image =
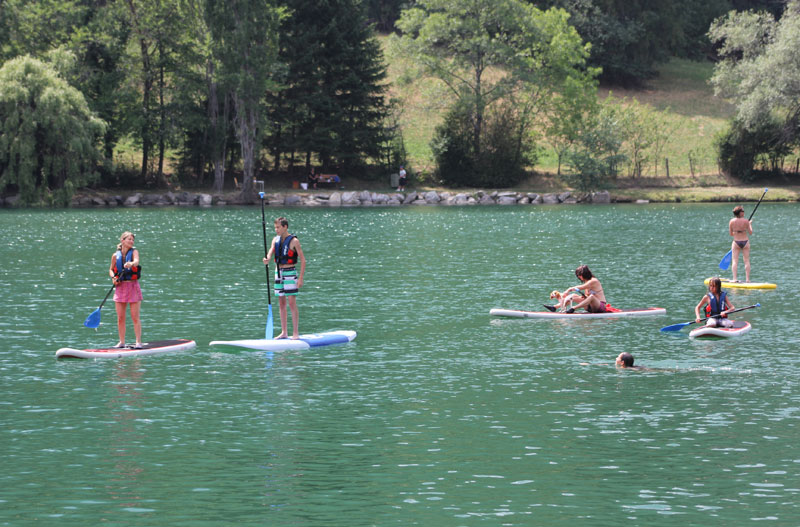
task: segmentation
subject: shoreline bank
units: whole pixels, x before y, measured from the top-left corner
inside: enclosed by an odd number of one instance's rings
[[[607,190],[587,193],[570,190],[543,193],[506,190],[472,190],[468,191],[420,190],[408,192],[378,192],[367,190],[356,191],[336,190],[327,192],[302,190],[276,191],[265,193],[265,205],[276,207],[349,207],[424,205],[462,206],[469,205],[541,205],[574,204],[719,202],[741,202],[756,201],[764,189],[760,187],[730,187],[712,188],[695,187],[691,188],[652,188]],[[250,196],[243,196],[240,192],[217,194],[184,191],[159,193],[135,191],[126,194],[113,192],[90,191],[76,193],[68,208],[192,206],[208,207],[223,206],[242,206],[260,204],[259,196],[255,192]],[[778,187],[771,189],[764,201],[783,202],[800,202],[800,187]],[[18,196],[0,199],[0,208],[17,208]]]

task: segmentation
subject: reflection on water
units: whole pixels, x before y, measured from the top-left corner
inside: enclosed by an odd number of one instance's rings
[[[145,443],[146,435],[139,427],[139,423],[147,420],[144,416],[146,397],[143,384],[144,372],[139,358],[134,360],[114,361],[112,387],[115,393],[105,403],[111,417],[108,441],[104,446],[108,450],[108,454],[113,463],[113,468],[108,480],[107,490],[110,499],[123,509],[144,511],[139,502],[143,498],[137,491],[138,480],[144,470],[138,461],[141,457],[141,444]]]
[[[86,211],[0,211],[0,275],[5,309],[0,312],[0,367],[5,385],[0,400],[0,439],[3,450],[1,525],[75,524],[160,525],[472,525],[488,521],[508,525],[557,525],[583,518],[588,525],[740,525],[768,519],[789,526],[798,515],[797,422],[800,413],[796,343],[800,309],[786,298],[795,277],[783,263],[800,257],[800,217],[794,204],[761,204],[753,251],[753,278],[778,283],[778,291],[730,291],[734,305],[763,304],[739,315],[755,328],[742,338],[714,342],[687,339],[687,331],[661,334],[659,327],[688,320],[728,244],[729,205],[692,205],[270,210],[271,215],[287,215],[310,261],[299,301],[302,331],[355,329],[359,337],[350,344],[290,352],[218,352],[206,344],[218,338],[257,338],[263,335],[266,305],[260,210],[255,208]],[[145,340],[194,337],[199,347],[191,352],[116,361],[54,361],[57,347],[106,345],[117,339],[111,310],[96,333],[81,325],[105,294],[107,261],[122,230],[133,230],[147,266],[142,311]],[[586,262],[601,279],[609,299],[618,307],[662,306],[667,316],[593,320],[515,320],[488,317],[491,307],[537,309],[553,290],[573,286],[575,266]],[[609,365],[620,351],[632,352],[646,371],[620,371]],[[73,263],[52,272],[54,247]]]

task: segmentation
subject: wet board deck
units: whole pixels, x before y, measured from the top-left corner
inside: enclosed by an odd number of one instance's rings
[[[734,325],[730,328],[712,327],[701,327],[693,330],[689,333],[689,337],[694,338],[723,338],[739,336],[743,335],[751,330],[751,323],[744,321],[734,321]]]
[[[264,351],[274,351],[297,350],[307,349],[314,347],[345,343],[349,342],[355,339],[357,335],[355,331],[343,330],[341,331],[335,331],[306,334],[300,335],[299,339],[253,339],[222,341],[214,341],[210,342],[210,346],[216,346]]]
[[[494,308],[490,310],[490,315],[503,317],[526,318],[557,319],[603,318],[639,316],[658,315],[666,314],[666,308],[651,307],[649,308],[620,310],[615,312],[596,313],[578,312],[571,313],[542,311],[529,311]]]
[[[737,281],[735,282],[730,279],[724,278],[720,278],[722,287],[727,288],[754,289],[776,289],[777,287],[775,283],[757,282],[743,282]],[[705,285],[708,285],[711,278],[707,278],[704,282]]]
[[[125,348],[116,348],[112,347],[104,348],[77,349],[69,348],[62,348],[56,351],[56,358],[116,358],[177,352],[189,350],[196,347],[195,341],[186,339],[178,339],[176,340],[167,340],[144,343],[141,348],[133,348],[129,346]]]

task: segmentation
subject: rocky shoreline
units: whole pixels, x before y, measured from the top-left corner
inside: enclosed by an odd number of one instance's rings
[[[600,203],[612,203],[610,192],[578,193],[570,191],[543,194],[524,192],[479,190],[468,192],[435,191],[379,193],[364,190],[356,191],[265,193],[265,204],[272,206],[295,207],[325,207],[431,205],[518,205]],[[137,192],[130,195],[78,195],[72,199],[70,206],[76,208],[106,207],[189,206],[209,207],[261,203],[255,193],[252,200],[242,200],[239,195],[213,195],[208,193],[172,192],[161,194],[149,194]],[[13,202],[5,203],[1,206],[14,206]],[[644,203],[648,200],[637,200]]]
[[[678,203],[683,202],[736,202],[757,201],[762,189],[755,187],[682,188],[677,187],[666,191],[662,188],[650,189],[603,191],[589,193],[566,190],[541,193],[522,191],[475,190],[459,191],[427,190],[382,193],[367,190],[357,191],[314,191],[302,190],[272,191],[265,194],[265,204],[275,207],[352,207],[426,205],[460,206],[469,205],[505,205],[641,203],[662,202]],[[261,202],[256,192],[244,197],[240,192],[217,194],[185,191],[158,193],[135,191],[125,194],[108,191],[86,189],[79,192],[71,199],[70,208],[192,206],[203,207],[256,205]],[[788,187],[772,188],[767,201],[800,201],[800,188]],[[0,208],[14,208],[19,206],[19,196],[0,197]]]

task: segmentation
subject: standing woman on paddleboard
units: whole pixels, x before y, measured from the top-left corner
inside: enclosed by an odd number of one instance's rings
[[[130,305],[130,313],[134,326],[136,341],[134,348],[142,348],[141,337],[140,305],[143,298],[139,283],[140,267],[139,252],[134,246],[135,236],[130,232],[125,231],[121,236],[116,252],[112,255],[109,273],[115,286],[114,300],[116,308],[119,341],[115,347],[120,348],[125,348],[126,326],[126,314],[127,306]]]
[[[288,219],[280,217],[273,222],[276,235],[266,257],[262,260],[266,266],[274,256],[276,265],[275,284],[275,293],[279,300],[281,328],[281,334],[276,339],[288,338],[288,330],[287,297],[289,309],[292,313],[293,330],[292,339],[299,339],[299,312],[296,301],[297,294],[302,286],[306,263],[306,260],[299,241],[296,237],[288,232]],[[300,265],[299,275],[296,267],[298,261]]]
[[[749,235],[753,233],[751,220],[744,218],[744,212],[743,208],[740,204],[733,209],[734,218],[729,221],[729,232],[733,239],[731,248],[732,252],[732,278],[734,282],[737,281],[737,275],[739,255],[741,252],[745,264],[746,282],[750,282],[750,271],[751,269],[749,256],[750,252]]]

